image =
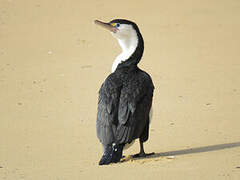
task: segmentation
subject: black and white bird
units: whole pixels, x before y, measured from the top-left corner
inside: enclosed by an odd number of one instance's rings
[[[145,72],[138,67],[138,64],[142,57],[144,49],[144,41],[137,25],[131,21],[123,19],[116,19],[106,23],[96,20],[95,23],[106,29],[108,29],[117,40],[122,49],[122,53],[114,60],[112,67],[112,72],[105,80],[100,89],[99,94],[97,120],[96,126],[97,132],[97,136],[102,144],[104,153],[98,165],[104,165],[119,162],[122,157],[122,153],[124,146],[139,138],[140,146],[140,153],[133,156],[136,157],[143,157],[154,154],[153,153],[147,154],[144,152],[143,143],[148,140],[149,134],[150,112],[151,110],[154,86],[150,75]]]

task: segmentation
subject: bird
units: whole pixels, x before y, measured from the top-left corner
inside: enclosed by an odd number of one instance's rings
[[[122,157],[124,147],[136,139],[139,139],[140,147],[140,153],[133,155],[134,158],[150,156],[155,153],[145,153],[143,143],[147,141],[149,137],[150,112],[152,107],[152,103],[154,90],[154,85],[151,76],[146,72],[140,69],[138,65],[142,57],[144,50],[144,40],[136,23],[132,21],[124,19],[115,19],[107,23],[99,20],[94,21],[96,24],[110,31],[110,32],[117,40],[122,50],[122,52],[117,56],[112,65],[112,73],[108,75],[101,86],[99,92],[97,112],[96,128],[97,136],[103,148],[103,154],[99,162],[99,165],[107,165],[111,163],[119,163]]]

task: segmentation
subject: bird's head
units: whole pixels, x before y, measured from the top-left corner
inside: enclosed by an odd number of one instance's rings
[[[98,25],[102,26],[104,28],[109,30],[116,39],[121,40],[129,39],[130,37],[137,36],[137,33],[139,33],[139,30],[137,26],[134,22],[128,20],[122,19],[116,19],[114,20],[113,20],[108,23],[103,22],[98,20],[95,20],[95,23]]]
[[[115,19],[107,23],[97,20],[95,20],[95,24],[96,24],[110,31],[113,36],[117,39],[122,49],[122,52],[116,59],[117,64],[128,60],[133,64],[137,64],[140,60],[142,56],[144,48],[144,44],[142,36],[137,25],[133,22],[128,20],[122,19]],[[112,69],[113,71],[117,68],[114,64]]]

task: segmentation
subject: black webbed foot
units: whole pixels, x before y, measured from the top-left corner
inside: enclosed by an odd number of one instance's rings
[[[134,158],[142,158],[151,156],[155,154],[154,152],[150,153],[139,153],[132,156]]]

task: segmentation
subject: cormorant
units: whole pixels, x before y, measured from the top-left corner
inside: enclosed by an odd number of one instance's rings
[[[151,77],[137,66],[143,54],[144,48],[144,41],[137,25],[131,21],[123,19],[116,19],[106,23],[96,20],[95,23],[109,30],[113,36],[117,39],[122,49],[122,53],[114,60],[112,67],[112,73],[106,78],[101,87],[99,93],[97,119],[96,126],[97,132],[97,136],[102,144],[104,153],[98,165],[104,165],[119,162],[122,157],[122,152],[125,145],[138,138],[140,143],[140,153],[133,156],[136,157],[144,157],[148,155],[152,155],[154,153],[147,154],[144,152],[143,143],[148,140],[149,134],[150,110],[151,110],[154,87]]]

